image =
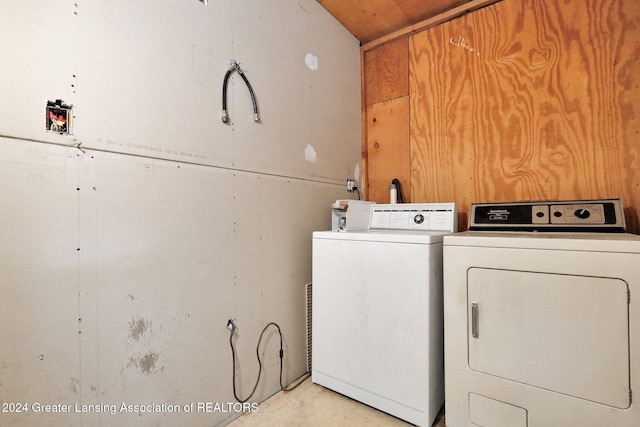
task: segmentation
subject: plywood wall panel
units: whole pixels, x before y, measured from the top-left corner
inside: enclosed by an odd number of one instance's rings
[[[389,203],[389,186],[394,178],[400,180],[405,203],[410,201],[410,187],[409,127],[406,119],[409,113],[409,97],[403,97],[394,100],[370,106],[367,110],[368,169],[374,172],[368,176],[368,200],[380,203]]]
[[[409,74],[408,67],[408,37],[404,37],[390,42],[371,50],[364,52],[364,56],[365,100],[366,106],[400,97],[407,96],[409,88],[408,79]]]
[[[640,141],[638,117],[640,54],[638,20],[640,4],[629,0],[616,0],[592,3],[587,8],[583,2],[525,1],[505,1],[413,36],[410,43],[411,149],[411,180],[413,201],[457,201],[463,213],[471,202],[543,199],[577,199],[621,197],[629,214],[627,219],[632,231],[639,231],[637,210],[640,206],[638,163]]]
[[[398,178],[403,185],[403,194],[406,200],[410,200],[409,147],[409,129],[407,120],[409,112],[408,51],[408,38],[404,37],[363,52],[363,119],[364,134],[363,151],[366,174],[366,196],[368,200],[384,203],[389,203],[389,185],[394,178]]]

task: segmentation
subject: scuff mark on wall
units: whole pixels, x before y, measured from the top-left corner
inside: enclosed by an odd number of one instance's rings
[[[144,333],[151,329],[151,322],[142,318],[134,319],[129,323],[130,338],[138,342]]]
[[[80,381],[76,378],[72,377],[70,379],[70,389],[72,392],[77,394],[78,392],[78,386],[80,385]]]
[[[317,71],[318,69],[318,57],[312,54],[313,53],[308,53],[305,57],[305,63],[308,68],[313,71]]]
[[[152,321],[141,316],[134,316],[128,324],[128,346],[131,350],[127,364],[121,370],[121,374],[127,370],[133,368],[142,374],[147,375],[164,370],[164,367],[158,369],[157,365],[160,355],[159,351],[148,350],[158,331],[152,330]],[[160,327],[159,330],[161,334],[165,328]]]
[[[312,163],[316,163],[317,161],[317,155],[315,149],[309,144],[308,144],[305,149],[305,160]]]
[[[131,357],[127,366],[130,367],[134,366],[138,369],[140,373],[147,375],[157,372],[156,363],[159,358],[159,353],[149,351],[148,353],[139,357]],[[160,369],[163,370],[163,368]]]

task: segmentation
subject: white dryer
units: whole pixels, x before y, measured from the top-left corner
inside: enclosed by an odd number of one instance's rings
[[[568,222],[582,224],[581,232],[548,232],[530,232],[472,231],[444,236],[445,412],[447,427],[488,426],[495,427],[640,426],[640,406],[632,392],[640,390],[640,236],[624,233],[583,232],[591,225],[588,220],[591,208],[582,204],[566,204],[555,210],[552,205],[528,211],[534,213],[541,211],[553,218],[553,212],[563,212],[555,217],[560,228],[571,230],[559,218],[569,214]],[[608,226],[600,215],[593,227],[605,232]],[[616,205],[615,215],[621,215],[622,208]],[[519,227],[511,222],[510,230]],[[514,212],[507,208],[507,217]]]
[[[444,398],[442,271],[442,236],[457,230],[457,213],[455,203],[442,204],[372,205],[368,230],[337,232],[313,232],[312,350],[312,378],[314,382],[419,426],[430,426],[442,407]]]

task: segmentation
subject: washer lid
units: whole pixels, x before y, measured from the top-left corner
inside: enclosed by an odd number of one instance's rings
[[[402,243],[417,244],[428,244],[441,243],[444,236],[449,232],[441,231],[427,231],[405,230],[359,230],[357,231],[348,231],[344,232],[332,231],[319,231],[313,232],[313,239],[319,239],[353,241],[372,242]]]

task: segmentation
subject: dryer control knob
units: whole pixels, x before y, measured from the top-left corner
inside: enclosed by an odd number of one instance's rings
[[[414,218],[414,222],[417,224],[420,224],[424,222],[424,215],[420,214],[416,214]]]
[[[581,219],[585,219],[589,218],[591,214],[589,210],[588,209],[580,208],[581,209],[577,209],[574,213],[575,216]]]

